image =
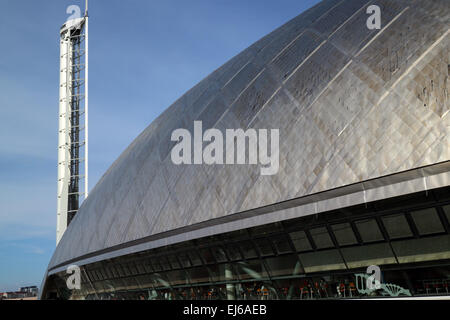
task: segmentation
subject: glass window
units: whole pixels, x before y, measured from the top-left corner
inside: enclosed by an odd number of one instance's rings
[[[97,269],[97,277],[100,281],[105,279],[105,277],[103,275],[102,271],[99,269]]]
[[[154,257],[153,259],[152,257],[151,264],[153,268],[154,272],[158,272],[162,270],[162,268],[158,260]]]
[[[235,270],[232,264],[216,264],[214,265],[208,266],[208,269],[210,273],[211,281],[217,282],[220,281],[230,281],[235,280],[237,279],[237,275]]]
[[[104,267],[102,270],[102,273],[104,277],[104,280],[110,279],[111,277],[111,275],[109,271],[109,268]]]
[[[290,255],[270,258],[265,259],[268,270],[272,277],[281,276],[289,276],[301,274],[304,272],[301,266],[297,254],[292,254],[294,255]]]
[[[364,242],[368,243],[369,242],[379,241],[384,240],[383,236],[381,232],[375,219],[366,219],[364,220],[360,220],[355,222],[355,224],[363,241]]]
[[[447,219],[447,220],[450,224],[450,205],[446,205],[448,206],[443,206],[442,208],[444,211],[446,215]]]
[[[207,264],[211,264],[215,263],[215,262],[214,258],[209,248],[203,248],[205,249],[201,249],[200,252],[205,263]]]
[[[399,263],[415,263],[425,261],[450,259],[450,235],[439,235],[441,236],[426,237],[415,239],[411,239],[393,242],[392,243],[393,249],[397,256]]]
[[[191,261],[193,265],[193,266],[197,266],[202,264],[202,262],[199,256],[196,251],[191,250],[190,252],[189,250],[189,256]]]
[[[331,226],[334,234],[339,245],[341,246],[352,245],[357,243],[357,241],[353,231],[351,227],[350,223],[343,223],[339,224],[336,224]]]
[[[92,270],[88,271],[88,274],[91,281],[98,281],[97,274],[96,276],[95,270]]]
[[[95,270],[91,270],[89,271],[88,272],[89,276],[91,281],[98,281],[98,280]]]
[[[104,280],[111,278],[109,271],[109,269],[105,267],[103,268],[102,269],[102,273]]]
[[[114,265],[113,267],[111,267],[109,268],[110,272],[113,276],[112,278],[119,278],[120,276],[115,267]]]
[[[117,272],[120,277],[125,277],[126,275],[122,268],[122,266],[118,264],[118,265],[115,266],[115,268]]]
[[[152,282],[153,284],[152,278],[151,276],[147,274],[143,274],[135,277],[137,281],[140,285],[141,287],[145,287],[147,288],[152,287]]]
[[[118,275],[117,274],[114,269],[115,268],[109,267],[107,268],[109,276],[110,279],[115,278],[117,278]]]
[[[124,279],[124,282],[127,289],[134,289],[138,287],[139,286],[135,278],[133,277],[126,277],[128,278]]]
[[[282,236],[274,237],[272,240],[276,250],[278,254],[290,253],[292,250],[291,246],[290,246],[288,238],[284,235],[280,235]]]
[[[166,288],[170,286],[170,285],[166,276],[166,273],[164,272],[162,273],[156,273],[152,275],[153,286],[161,288]]]
[[[209,274],[206,267],[201,266],[201,267],[192,268],[186,270],[186,273],[189,278],[189,282],[193,283],[208,282],[209,282]]]
[[[243,253],[245,259],[250,259],[258,257],[255,249],[253,245],[250,241],[244,241],[240,243],[241,250]]]
[[[161,265],[162,269],[162,270],[167,271],[165,270],[170,270],[171,268],[169,263],[166,257],[162,256],[161,256],[157,258]]]
[[[138,261],[136,264],[136,267],[138,271],[139,274],[145,274],[146,272],[146,271],[143,265],[144,262],[141,260],[142,261]]]
[[[132,275],[137,275],[138,273],[138,271],[134,263],[130,263],[129,265],[128,263],[128,268],[130,271]]]
[[[188,257],[186,253],[179,253],[178,255],[180,262],[182,265],[182,267],[187,268],[191,266],[191,264]]]
[[[176,256],[174,255],[169,255],[168,258],[170,264],[173,270],[174,269],[179,269],[180,267],[180,265],[178,261]]]
[[[397,215],[392,215],[386,216],[382,218],[383,222],[383,223],[390,238],[393,239],[412,236],[412,233],[410,229],[407,221],[404,215],[402,214],[395,214]]]
[[[212,252],[217,262],[226,262],[227,260],[226,254],[222,247],[216,246],[211,248],[211,252]]]
[[[308,273],[324,271],[332,270],[345,269],[345,265],[340,254],[335,248],[331,250],[319,251],[315,252],[305,253],[299,255],[300,260],[306,272]]]
[[[419,234],[423,235],[437,233],[444,232],[444,230],[436,210],[433,208],[429,208],[419,211],[411,212],[411,215],[418,230]]]
[[[114,278],[116,279],[112,279],[109,281],[110,285],[111,285],[117,290],[122,288],[125,287],[124,280],[119,278]]]
[[[128,265],[122,265],[122,269],[124,270],[126,276],[131,276],[133,274],[130,269]]]
[[[145,261],[143,264],[143,266],[145,270],[146,273],[153,273],[153,269],[151,263],[149,261]]]
[[[81,274],[80,272],[81,278],[81,282],[85,284],[89,282],[86,276],[86,269],[82,269]]]
[[[236,272],[238,273],[239,277],[241,280],[252,279],[258,279],[265,278],[267,277],[267,273],[260,260],[259,259],[255,259],[255,260],[246,261],[246,262],[243,261],[236,263]]]
[[[269,256],[274,255],[274,253],[272,247],[272,246],[269,240],[265,238],[258,238],[260,239],[256,239],[255,242],[259,250],[261,256]]]
[[[228,257],[232,260],[241,260],[243,259],[239,250],[237,246],[233,244],[227,244],[225,248],[228,254]]]
[[[321,228],[316,228],[309,231],[318,250],[319,249],[334,247],[334,246],[327,230],[325,227],[319,227]]]
[[[97,292],[105,290],[104,283],[103,283],[99,281],[100,282],[95,282],[94,281],[93,286]]]
[[[372,244],[361,246],[356,246],[352,247],[342,248],[341,251],[346,262],[349,268],[361,268],[366,267],[372,265],[377,265],[392,264],[396,263],[396,261],[389,244],[385,242],[381,242],[383,243]]]
[[[187,284],[186,274],[185,274],[184,270],[176,270],[174,271],[170,271],[166,273],[165,274],[167,278],[172,286],[179,285]]]
[[[312,250],[311,244],[310,243],[304,231],[299,231],[295,232],[289,233],[289,235],[291,239],[296,250],[301,252],[302,251],[307,251]]]

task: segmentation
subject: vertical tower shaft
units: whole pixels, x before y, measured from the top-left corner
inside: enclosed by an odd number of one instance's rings
[[[87,88],[86,84],[87,72],[87,59],[86,55],[87,43],[86,26],[87,16],[69,20],[62,26],[60,33],[60,83],[58,147],[58,171],[57,194],[57,244],[78,210],[80,202],[87,194],[87,181],[80,185],[80,180],[87,179],[87,172],[86,158],[87,154],[86,141],[87,117],[86,113],[87,103]]]

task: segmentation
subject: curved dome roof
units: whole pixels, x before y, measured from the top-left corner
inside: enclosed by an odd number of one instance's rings
[[[341,1],[329,0],[320,3],[258,41],[208,76],[179,99],[145,129],[112,165],[91,192],[59,243],[49,267],[138,239],[240,212],[362,181],[450,159],[449,133],[450,129],[448,68],[449,62],[449,8],[447,0],[435,1],[380,0],[374,2],[382,8],[382,30],[369,30],[366,26],[368,0]],[[194,120],[203,120],[203,128],[280,128],[280,169],[276,175],[262,177],[258,165],[175,165],[171,162],[170,151],[174,144],[170,139],[172,131],[178,128],[192,129]]]

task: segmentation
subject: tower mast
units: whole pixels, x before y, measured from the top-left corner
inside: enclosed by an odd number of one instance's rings
[[[60,28],[60,76],[59,109],[58,152],[57,210],[57,229],[56,242],[59,242],[68,226],[77,213],[81,202],[87,197],[88,189],[88,181],[87,177],[88,169],[87,163],[88,159],[87,145],[88,107],[88,12],[86,0],[86,7],[84,16],[80,17],[79,6],[70,6],[67,11],[76,13]],[[79,182],[84,179],[84,186]]]
[[[85,7],[85,52],[86,52],[85,57],[85,115],[85,189],[84,187],[85,193],[85,198],[87,197],[89,192],[88,187],[88,73],[89,69],[88,58],[88,46],[89,42],[88,31],[89,20],[88,11],[88,0],[86,0]]]

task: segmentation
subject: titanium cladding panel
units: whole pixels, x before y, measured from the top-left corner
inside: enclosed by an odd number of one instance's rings
[[[447,0],[423,1],[380,0],[369,2],[381,6],[382,30],[369,30],[366,26],[368,0],[323,1],[258,41],[215,71],[180,98],[144,130],[112,165],[92,191],[61,240],[50,263],[50,268],[84,255],[134,240],[283,201],[407,170],[450,160],[449,69],[449,29],[450,7]],[[169,154],[174,144],[170,139],[172,131],[178,128],[193,130],[193,120],[202,120],[204,129],[264,128],[280,130],[280,167],[277,175],[261,176],[259,165],[173,165]]]

